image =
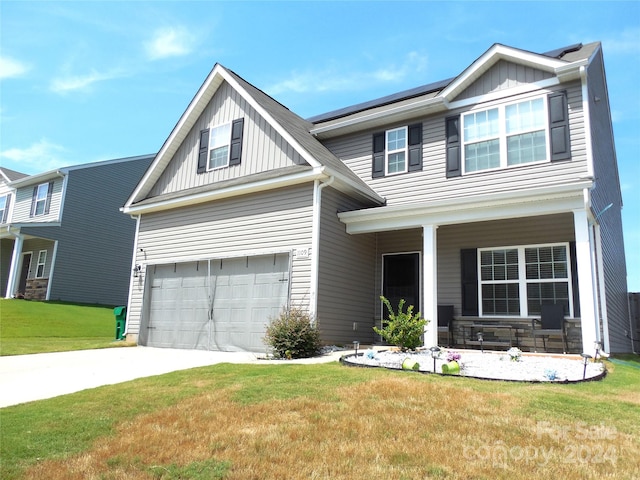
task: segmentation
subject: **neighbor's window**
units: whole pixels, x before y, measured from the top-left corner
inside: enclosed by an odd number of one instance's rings
[[[407,127],[404,127],[386,131],[386,174],[403,173],[407,171]]]
[[[571,279],[568,244],[552,244],[479,250],[481,309],[481,315],[533,315],[540,314],[542,303],[554,303],[564,305],[566,314],[572,314],[571,289]]]
[[[231,123],[211,128],[210,143],[209,167],[208,165],[209,170],[225,167],[229,166],[229,154],[231,139]]]
[[[0,223],[4,223],[7,221],[9,200],[8,201],[9,195],[5,195],[0,197]]]
[[[40,250],[38,256],[38,260],[36,270],[36,278],[43,278],[44,276],[47,253],[47,251],[45,250]]]
[[[35,204],[34,215],[44,215],[45,211],[49,187],[49,183],[46,183],[38,185],[35,200]]]
[[[542,97],[535,99],[496,107],[463,115],[464,168],[466,173],[484,170],[500,168],[527,163],[547,160],[547,122],[546,103]]]

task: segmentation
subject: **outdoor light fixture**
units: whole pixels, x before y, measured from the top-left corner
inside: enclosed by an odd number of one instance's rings
[[[433,359],[433,373],[436,373],[436,358],[438,357],[441,350],[438,346],[432,346],[434,347],[430,347],[431,355]]]
[[[596,361],[598,359],[600,351],[602,348],[602,344],[600,341],[596,340],[595,342],[594,340],[594,351],[595,349],[594,361]]]
[[[360,342],[356,340],[357,341],[352,341],[355,352],[355,356],[357,357],[358,353],[359,343]]]
[[[593,357],[592,356],[588,354],[584,353],[579,354],[583,357],[583,380],[587,379],[586,378],[586,370],[589,359]]]
[[[481,352],[482,354],[483,352],[483,332],[478,332],[477,335],[478,341],[480,342]]]
[[[140,274],[141,270],[142,266],[138,264],[137,263],[133,269],[133,276],[137,278]]]

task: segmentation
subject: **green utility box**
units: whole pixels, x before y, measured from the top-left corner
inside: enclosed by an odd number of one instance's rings
[[[116,321],[116,331],[115,336],[116,340],[123,340],[125,335],[126,315],[126,306],[119,306],[114,308],[114,313]]]

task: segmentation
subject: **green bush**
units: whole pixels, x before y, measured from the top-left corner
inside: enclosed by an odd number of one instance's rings
[[[272,347],[277,357],[290,359],[295,358],[305,358],[315,356],[320,350],[321,345],[319,331],[311,320],[310,316],[303,310],[297,307],[293,307],[288,309],[283,310],[277,318],[271,320],[266,330],[266,334],[264,340],[266,344]]]
[[[380,298],[389,311],[388,319],[383,325],[382,329],[373,326],[374,331],[390,344],[399,347],[402,351],[413,350],[422,345],[422,337],[424,333],[424,327],[428,324],[428,320],[422,318],[421,313],[413,314],[414,305],[410,305],[404,313],[403,309],[405,302],[404,298],[400,300],[397,313],[395,313],[389,301],[383,295]]]

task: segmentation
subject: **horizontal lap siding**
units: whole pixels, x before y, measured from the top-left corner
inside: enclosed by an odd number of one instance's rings
[[[30,217],[31,208],[33,196],[33,190],[38,184],[22,187],[17,189],[13,211],[11,219],[12,223],[33,222],[54,222],[58,221],[59,214],[62,198],[63,182],[63,178],[56,178],[52,180],[41,183],[54,182],[49,213],[47,214]]]
[[[344,195],[331,188],[327,188],[322,191],[322,211],[320,245],[318,301],[318,324],[324,342],[349,343],[354,340],[369,343],[373,340],[373,328],[374,309],[372,298],[374,294],[374,278],[375,234],[348,235],[345,230],[345,226],[337,217],[337,212],[361,208],[360,204],[344,197]],[[358,323],[355,332],[353,326],[354,322]]]
[[[328,140],[324,144],[379,194],[387,199],[387,205],[395,205],[418,202],[426,202],[463,196],[470,197],[470,202],[477,195],[509,190],[525,190],[546,185],[577,180],[587,175],[587,159],[585,141],[582,100],[580,84],[576,83],[569,87],[563,86],[568,94],[572,156],[571,161],[538,163],[491,171],[469,174],[454,178],[446,178],[445,123],[445,117],[462,113],[466,110],[460,110],[423,118],[423,170],[375,179],[371,179],[372,147],[372,130],[355,135]],[[400,125],[388,125],[392,128]]]
[[[593,143],[593,156],[596,187],[592,191],[592,204],[594,213],[604,212],[597,219],[600,224],[604,270],[603,272],[606,291],[606,312],[609,329],[611,353],[632,352],[631,340],[624,334],[631,331],[627,291],[627,277],[621,211],[621,197],[613,136],[610,124],[608,95],[604,78],[604,66],[601,51],[594,59],[588,69],[589,98],[600,98],[599,102],[591,102],[590,108],[591,131]],[[602,211],[610,204],[614,204],[610,209]]]
[[[251,174],[263,172],[296,164],[304,164],[303,160],[290,144],[261,116],[228,84],[224,82],[180,146],[149,195],[153,196],[180,191],[229,179],[243,177]],[[196,173],[199,148],[200,131],[227,123],[240,118],[244,118],[242,156],[240,165],[215,170],[201,174]]]
[[[512,246],[575,241],[572,213],[563,214],[470,224],[446,226],[439,227],[437,231],[438,265],[438,304],[454,305],[454,315],[460,315],[461,307],[460,250],[470,248],[479,248]]]
[[[136,262],[140,264],[157,264],[251,255],[268,251],[291,251],[297,248],[311,248],[313,186],[309,185],[287,188],[162,212],[143,215],[140,225]],[[291,301],[296,305],[307,306],[309,297],[311,258],[296,259],[294,255],[292,267],[291,290]],[[132,278],[133,285],[129,316],[130,326],[127,333],[138,333],[141,312],[144,278]]]

